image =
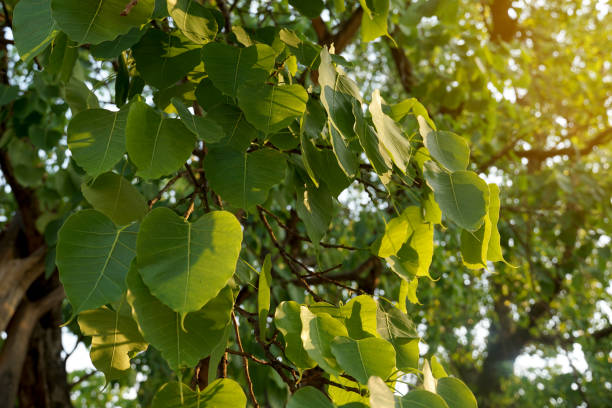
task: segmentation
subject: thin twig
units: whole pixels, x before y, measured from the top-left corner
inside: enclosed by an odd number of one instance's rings
[[[253,384],[250,376],[248,364],[248,358],[243,355],[242,358],[244,367],[245,375],[247,381],[250,397],[252,401],[255,408],[259,408],[260,407],[258,403],[254,393]],[[238,323],[234,312],[232,310],[232,314],[231,314],[233,322],[236,339],[237,344],[239,348],[240,352],[244,354],[244,351],[239,333]]]
[[[127,16],[136,5],[137,5],[138,1],[139,0],[131,0],[125,7],[123,11],[119,14],[122,16]]]
[[[262,211],[271,216],[278,224],[281,227],[293,236],[300,240],[312,243],[311,239],[307,237],[300,234],[286,225],[278,216],[261,206]],[[319,242],[318,244],[323,247],[327,248],[331,248],[351,250],[362,250],[362,248],[359,248],[341,244],[335,244],[324,242]]]
[[[155,203],[157,203],[161,198],[164,192],[165,192],[181,177],[184,173],[180,172],[167,182],[166,184],[158,193],[153,199],[149,201],[149,209],[151,209]]]
[[[278,241],[271,227],[261,206],[257,206],[259,213],[260,218],[264,224],[267,231],[274,244],[277,248],[287,263],[288,266],[291,271],[299,280],[308,293],[312,295],[315,301],[324,301],[324,299],[314,292],[308,283],[300,273],[300,272],[295,269],[293,265],[294,262],[303,268],[310,273],[309,268],[300,261],[294,258],[288,254]]]

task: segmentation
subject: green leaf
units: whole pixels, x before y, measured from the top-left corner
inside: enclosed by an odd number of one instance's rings
[[[272,48],[264,44],[257,44],[249,47],[243,48],[234,47],[226,44],[216,43],[211,43],[204,46],[202,50],[202,58],[204,62],[207,73],[214,86],[227,95],[236,97],[240,86],[246,82],[263,83],[272,71],[274,67],[276,53]]]
[[[114,112],[102,109],[87,109],[76,114],[69,123],[67,131],[68,141],[68,146],[76,163],[92,176],[97,176],[112,169],[117,162],[122,158],[126,150],[125,141],[125,131],[128,113],[127,108]]]
[[[259,149],[251,153],[242,152],[229,148],[211,148],[205,158],[204,167],[211,188],[231,204],[237,207],[249,210],[266,200],[269,190],[284,179],[286,170],[286,164],[285,157],[280,153],[271,149]]]
[[[326,313],[313,314],[307,307],[302,306],[300,310],[300,316],[302,324],[302,329],[301,336],[304,348],[311,359],[315,361],[322,369],[329,373],[338,375],[342,372],[332,352],[331,343],[336,336],[344,336],[348,335],[347,330],[340,320],[334,318]]]
[[[139,26],[148,22],[153,12],[155,0],[141,0],[137,2],[127,15],[122,15],[122,11],[126,8],[127,3],[121,0],[106,1],[102,0],[51,0],[51,6],[53,17],[60,29],[72,39],[80,44],[95,44],[115,39],[118,35],[127,33],[132,27]]]
[[[401,172],[405,174],[411,155],[411,148],[409,139],[403,133],[399,126],[393,119],[383,112],[383,101],[380,95],[380,92],[377,88],[372,95],[372,101],[369,106],[369,110],[380,141],[386,152],[393,162],[399,168]]]
[[[242,239],[242,230],[239,222],[231,213],[223,211],[215,211],[205,214],[192,224],[168,209],[161,207],[153,210],[144,218],[138,235],[137,250],[138,270],[152,294],[182,316],[189,312],[198,310],[211,299],[215,297],[233,275],[239,255]],[[163,253],[163,262],[158,261]]]
[[[305,369],[314,367],[316,364],[308,355],[303,345],[301,337],[302,325],[300,318],[300,305],[294,301],[283,301],[276,308],[274,321],[275,325],[282,334],[285,341],[285,356],[298,367]]]
[[[226,104],[231,105],[233,102],[233,98],[222,94],[221,91],[214,86],[210,78],[206,77],[199,82],[195,91],[195,96],[199,105],[206,111],[209,111],[216,106]]]
[[[431,361],[431,368],[434,378],[438,379],[446,377],[448,377],[448,375],[442,365],[438,360],[436,356],[432,356]]]
[[[289,0],[289,4],[299,11],[303,15],[311,19],[318,17],[324,8],[324,4],[322,0]]]
[[[319,45],[299,37],[296,33],[290,30],[284,28],[280,30],[279,35],[280,40],[284,42],[288,47],[293,55],[297,57],[298,61],[309,69],[318,66],[319,56],[322,48]]]
[[[444,399],[434,393],[424,390],[413,390],[397,400],[397,406],[399,408],[449,408],[448,404],[444,400]]]
[[[350,300],[349,302],[341,307],[342,313],[346,319],[345,322],[348,334],[352,339],[360,339],[379,335],[377,329],[377,311],[378,307],[376,302],[370,295],[360,295]]]
[[[84,183],[81,188],[84,197],[96,210],[106,215],[117,225],[124,225],[142,218],[148,210],[146,201],[140,192],[128,180],[117,174],[109,172],[98,176],[89,183]]]
[[[145,340],[158,349],[171,368],[176,370],[182,367],[193,367],[202,359],[211,354],[225,334],[230,321],[230,316],[233,305],[233,299],[231,290],[228,286],[199,310],[187,314],[181,327],[181,316],[153,296],[142,280],[134,261],[127,277],[128,293],[127,297],[133,311],[133,315]]]
[[[368,380],[367,384],[370,392],[370,408],[395,408],[395,398],[392,392],[386,384],[381,378],[376,376],[371,376]]]
[[[278,86],[274,85],[245,83],[238,89],[238,102],[245,115],[247,120],[256,128],[267,134],[276,132],[288,126],[294,120],[302,116],[306,108],[306,103],[308,99],[308,95],[305,89],[299,84],[285,85]]]
[[[51,13],[51,2],[47,0],[20,0],[15,7],[13,14],[13,25],[12,29],[16,47],[22,60],[28,62],[43,51],[48,44],[52,41],[57,32],[56,25]]]
[[[297,196],[296,203],[296,210],[299,217],[304,223],[308,236],[313,243],[318,244],[328,229],[331,221],[334,207],[332,197],[324,183],[318,188],[308,181],[304,185],[296,185],[296,192]]]
[[[477,408],[478,405],[475,397],[468,387],[459,379],[452,377],[446,377],[438,379],[436,392],[445,400],[449,407],[456,408]]]
[[[74,116],[84,110],[90,109],[99,108],[99,103],[96,96],[87,86],[84,82],[77,79],[74,77],[70,77],[63,89],[63,97],[65,101],[69,106]],[[73,62],[76,61],[76,53],[72,58],[74,58]],[[72,67],[67,75],[71,75]],[[73,54],[66,49],[66,53]],[[72,47],[66,46],[67,49]],[[62,70],[66,68],[63,66]]]
[[[147,31],[148,27],[144,26],[145,27],[134,27],[125,34],[119,36],[115,39],[111,41],[106,41],[96,45],[92,46],[90,50],[93,57],[100,59],[111,59],[115,58],[123,51],[131,47],[138,42]]]
[[[396,352],[396,365],[398,369],[407,372],[412,369],[418,369],[419,355],[419,337],[413,322],[408,317],[406,313],[396,308],[381,301],[377,313],[377,329],[382,338],[391,343]]]
[[[424,173],[427,183],[434,192],[434,197],[444,214],[459,226],[470,231],[477,231],[484,222],[489,204],[489,190],[486,182],[470,171],[460,171],[449,173],[441,169],[433,161],[429,161],[424,164]]]
[[[395,351],[390,343],[380,338],[372,337],[356,340],[343,336],[339,336],[332,341],[331,350],[339,365],[345,372],[353,377],[362,384],[366,384],[370,376],[377,376],[386,379],[391,375],[395,367]]]
[[[419,129],[425,145],[429,151],[432,158],[433,158],[446,169],[451,172],[463,170],[466,170],[469,163],[470,150],[467,141],[460,136],[448,131],[433,131],[422,116],[419,116]]]
[[[299,389],[292,395],[285,408],[334,408],[335,406],[322,392],[311,386],[306,386]]]
[[[106,304],[119,300],[126,289],[125,280],[128,271],[129,265],[135,254],[135,249],[137,225],[133,224],[119,228],[105,215],[95,210],[82,210],[70,216],[59,231],[57,247],[56,260],[61,280],[75,315],[84,310],[95,309]]]
[[[107,383],[125,376],[130,368],[130,359],[140,352],[146,350],[148,345],[142,337],[135,322],[132,318],[130,309],[123,295],[115,311],[105,306],[98,309],[81,312],[78,317],[78,324],[83,335],[92,337],[90,355],[94,366],[105,374]]]
[[[201,53],[198,46],[175,34],[156,29],[149,29],[141,39],[132,49],[138,72],[147,83],[159,89],[167,88],[183,78],[201,62]]]
[[[257,290],[258,296],[258,302],[259,332],[259,336],[262,341],[266,341],[266,336],[267,320],[270,307],[270,285],[272,280],[271,275],[271,259],[270,254],[267,254],[259,275],[259,282]]]
[[[4,106],[12,102],[18,98],[20,89],[15,86],[8,86],[0,83],[0,106]]]
[[[392,161],[389,155],[380,141],[374,129],[364,118],[362,109],[359,103],[353,103],[353,111],[355,118],[355,123],[354,128],[359,140],[360,144],[372,166],[384,184],[388,184],[390,180],[392,171]]]
[[[176,109],[180,116],[180,118],[184,125],[201,140],[205,141],[207,143],[216,143],[222,140],[226,136],[223,128],[206,114],[201,116],[193,115],[179,98],[172,98],[171,101],[173,105]]]
[[[129,156],[138,169],[136,175],[148,179],[155,179],[172,173],[178,170],[190,156],[195,145],[195,137],[179,119],[162,118],[155,110],[143,102],[137,101],[130,106],[125,132],[126,136],[126,145]]]
[[[211,351],[208,369],[208,380],[210,381],[218,377],[218,368],[221,361],[226,352],[227,347],[230,333],[232,331],[229,323],[225,329],[220,339]]]
[[[243,112],[236,106],[224,104],[220,104],[211,108],[206,115],[220,125],[224,133],[224,137],[215,145],[220,146],[227,146],[239,151],[246,151],[250,145],[252,140],[256,138],[258,134],[257,130],[247,121]]]
[[[330,123],[339,133],[343,140],[348,141],[354,138],[355,134],[354,126],[355,122],[353,111],[354,100],[361,102],[361,96],[357,86],[352,80],[342,73],[337,71],[332,61],[331,56],[326,48],[322,48],[320,55],[321,61],[319,67],[319,83],[321,87],[321,101],[327,112]]]
[[[199,392],[191,390],[186,384],[175,382],[164,384],[155,395],[152,402],[151,408],[246,408],[246,397],[240,385],[231,379],[224,378],[218,379],[209,384],[203,391]]]
[[[356,155],[350,150],[345,141],[335,127],[328,123],[328,129],[333,150],[334,153],[343,172],[350,178],[356,177],[359,165]]]
[[[387,21],[389,9],[389,0],[360,0],[360,3],[364,10],[362,17],[361,31],[362,42],[370,42],[383,35],[388,35]]]
[[[471,269],[475,269],[486,268],[487,253],[491,234],[491,224],[489,218],[485,216],[484,223],[477,231],[473,232],[466,230],[462,230],[461,235],[461,243],[460,245],[463,264]]]
[[[504,258],[502,252],[500,240],[501,239],[497,225],[498,225],[500,208],[499,187],[495,184],[490,182],[489,186],[490,200],[488,212],[488,215],[491,227],[491,235],[488,243],[487,258],[489,261],[496,262],[504,262],[508,264]]]
[[[208,8],[193,0],[168,0],[167,5],[170,16],[178,27],[183,33],[188,38],[196,44],[206,44],[214,39],[218,30],[217,23],[213,14]]]

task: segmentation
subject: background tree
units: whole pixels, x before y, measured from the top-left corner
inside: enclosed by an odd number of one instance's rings
[[[224,2],[141,1],[118,5],[90,2],[24,0],[3,3],[1,164],[5,185],[0,213],[5,219],[2,244],[0,387],[7,393],[0,406],[59,406],[136,405],[124,392],[136,390],[140,406],[190,406],[199,387],[212,404],[267,406],[330,406],[321,391],[337,405],[393,406],[391,390],[412,390],[402,400],[405,407],[424,399],[432,406],[476,406],[469,390],[440,367],[466,381],[483,406],[609,406],[609,383],[599,381],[609,372],[609,220],[610,62],[604,58],[610,46],[609,5],[561,0],[534,5],[504,1]],[[523,352],[549,357],[569,353],[579,347],[585,354],[588,370],[534,372],[535,381],[512,375],[513,361]],[[60,323],[91,348],[92,361],[106,378],[90,373],[65,374]],[[496,188],[487,186],[474,172],[501,186],[502,216],[497,233]],[[113,392],[94,392],[109,381]]]

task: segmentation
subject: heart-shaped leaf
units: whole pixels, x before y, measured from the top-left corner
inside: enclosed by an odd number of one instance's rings
[[[82,210],[70,216],[59,231],[56,258],[61,280],[69,300],[73,307],[73,315],[78,314],[81,310],[95,309],[109,303],[119,300],[126,289],[125,280],[130,263],[135,254],[136,233],[138,226],[134,224],[118,228],[106,215],[94,210]]]
[[[156,394],[150,407],[154,408],[246,408],[246,397],[240,385],[231,379],[224,378],[213,381],[203,391],[199,392],[191,390],[188,386],[182,383],[174,382],[168,383],[163,385]]]
[[[183,317],[186,313],[198,310],[211,299],[217,295],[234,273],[242,241],[242,230],[239,222],[230,212],[216,211],[205,214],[195,222],[190,223],[167,208],[156,208],[147,215],[142,222],[137,242],[137,260],[139,272],[152,294],[173,310],[180,313]]]

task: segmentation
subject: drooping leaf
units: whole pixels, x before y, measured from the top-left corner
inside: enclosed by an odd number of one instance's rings
[[[226,378],[215,380],[200,392],[191,390],[186,384],[175,382],[164,384],[155,395],[151,407],[154,408],[246,408],[246,397],[240,385],[233,380]]]
[[[461,227],[470,231],[476,231],[483,225],[489,204],[489,190],[486,182],[470,171],[460,171],[449,173],[439,168],[433,161],[429,161],[424,164],[425,169],[424,174],[427,182],[434,192],[434,197],[444,215]]]
[[[69,300],[73,308],[74,315],[84,310],[95,309],[109,303],[119,300],[126,289],[125,280],[128,271],[129,265],[135,254],[135,249],[137,225],[133,224],[119,228],[105,215],[95,210],[82,210],[70,216],[59,231],[56,256],[56,260],[61,280]]]
[[[356,340],[344,336],[340,336],[335,338],[331,344],[331,350],[339,365],[345,372],[353,377],[362,384],[366,384],[370,376],[377,376],[386,379],[391,375],[395,367],[395,351],[390,343],[385,340],[380,338],[372,337]]]
[[[331,195],[324,183],[318,188],[308,181],[304,186],[298,185],[296,187],[297,198],[296,203],[296,210],[300,218],[304,223],[308,236],[314,244],[319,243],[326,232],[332,219],[333,207],[333,203]]]
[[[67,131],[69,148],[76,163],[94,177],[110,170],[122,157],[126,151],[125,132],[128,110],[124,109],[116,112],[100,109],[87,109],[76,114],[69,123]]]
[[[94,208],[107,216],[117,225],[125,225],[131,222],[141,219],[145,214],[147,210],[147,205],[145,200],[141,193],[127,180],[116,173],[109,172],[100,175],[94,179],[89,183],[84,183],[81,188],[84,197]]]
[[[301,336],[304,348],[311,359],[315,361],[322,369],[329,373],[336,374],[340,374],[341,370],[335,358],[331,348],[332,342],[336,336],[345,336],[348,334],[346,329],[340,320],[334,318],[326,313],[319,313],[315,315],[303,305],[300,310],[300,316],[302,324],[302,331]]]
[[[384,112],[382,107],[383,101],[380,95],[380,92],[377,88],[372,95],[372,101],[369,106],[369,110],[372,116],[372,120],[375,126],[379,139],[387,153],[395,165],[405,174],[406,170],[411,154],[411,148],[409,139],[404,134],[396,122]]]
[[[475,269],[486,268],[487,254],[491,232],[491,223],[488,216],[484,218],[484,223],[478,230],[474,232],[466,230],[462,230],[461,235],[461,243],[460,245],[463,264],[471,269]]]
[[[432,356],[430,360],[432,373],[434,377],[434,378],[438,379],[446,377],[448,377],[448,375],[442,365],[438,360],[436,356]]]
[[[128,293],[128,300],[132,308],[134,317],[145,340],[159,350],[171,368],[176,369],[183,367],[193,367],[202,359],[210,355],[224,335],[230,321],[230,316],[233,305],[233,298],[230,288],[225,288],[215,297],[198,310],[187,314],[182,327],[180,314],[174,311],[153,296],[142,280],[134,261],[127,277]]]
[[[276,132],[288,126],[294,120],[302,116],[306,108],[306,103],[308,99],[308,95],[305,89],[299,84],[285,85],[274,85],[245,83],[238,89],[238,102],[248,121],[256,128],[267,134]]]
[[[202,52],[202,58],[205,64],[206,71],[215,87],[225,94],[233,97],[237,96],[240,86],[246,82],[250,82],[259,84],[264,82],[274,67],[275,57],[276,53],[272,48],[264,44],[258,44],[243,48],[234,47],[226,44],[216,43],[210,43],[203,47]]]
[[[392,167],[392,160],[379,139],[374,129],[365,119],[360,104],[354,102],[353,107],[353,111],[355,118],[355,123],[354,127],[360,143],[367,157],[375,171],[379,176],[384,184],[388,184],[390,180]]]
[[[186,37],[197,44],[205,44],[215,39],[218,28],[216,20],[213,14],[208,8],[197,2],[192,0],[167,0],[168,11],[173,20]]]
[[[51,6],[53,17],[60,29],[72,39],[80,44],[95,44],[115,39],[118,35],[127,33],[133,27],[147,23],[153,12],[155,0],[139,0],[126,15],[121,15],[128,3],[116,0],[111,1],[97,0],[51,0]]]
[[[269,190],[285,178],[286,162],[283,155],[272,149],[260,149],[250,153],[242,152],[229,148],[210,148],[204,162],[204,166],[211,188],[231,204],[244,209],[250,209],[266,200]]]
[[[311,386],[306,386],[299,389],[292,395],[287,404],[286,408],[335,408],[335,406],[322,392]]]
[[[491,235],[488,243],[487,260],[494,262],[506,262],[503,256],[501,247],[499,230],[497,226],[499,219],[500,206],[499,187],[493,183],[489,183],[490,200],[488,212],[488,215],[491,226]]]
[[[165,33],[164,31],[156,29],[149,29],[137,44],[132,47],[133,56],[136,62],[136,68],[144,80],[149,84],[159,89],[164,89],[174,84],[180,80],[197,66],[200,62],[200,50],[197,45],[186,40],[182,37],[173,33]]]
[[[207,143],[216,143],[222,140],[225,136],[223,128],[206,114],[200,116],[192,114],[185,105],[179,98],[172,98],[171,101],[179,114],[181,120],[185,126],[201,140],[205,141]]]
[[[431,129],[423,117],[419,115],[419,129],[425,145],[429,151],[430,155],[440,164],[450,172],[466,170],[469,162],[470,150],[466,140],[460,136],[448,131],[435,131]]]
[[[13,12],[13,24],[12,29],[16,47],[22,60],[28,62],[43,51],[46,46],[52,41],[57,32],[56,24],[51,13],[51,2],[47,0],[22,0],[17,3]]]
[[[381,378],[376,376],[371,376],[368,380],[367,384],[370,391],[370,408],[395,408],[395,399],[393,393],[386,384]]]
[[[337,131],[344,141],[348,141],[354,138],[355,134],[354,126],[355,122],[353,111],[354,100],[361,102],[361,96],[356,84],[349,78],[344,73],[338,72],[333,63],[331,56],[326,48],[322,48],[320,55],[319,76],[319,81],[321,88],[321,101],[327,112],[330,123]]]
[[[155,110],[143,102],[136,100],[130,107],[125,130],[127,153],[138,169],[137,175],[146,179],[153,179],[170,174],[179,169],[190,156],[195,145],[195,137],[179,119],[162,118]]]
[[[396,365],[398,369],[406,372],[412,369],[418,369],[419,353],[419,338],[414,324],[408,317],[405,312],[383,302],[380,302],[377,312],[377,329],[382,338],[391,343],[396,352]]]
[[[475,397],[468,387],[460,380],[454,377],[442,377],[437,382],[436,392],[445,400],[449,407],[456,408],[477,408],[478,405]]]
[[[259,276],[259,282],[257,291],[258,295],[258,301],[259,333],[260,338],[262,341],[266,341],[266,333],[268,313],[270,309],[270,286],[272,278],[271,277],[271,258],[269,253],[265,258]]]
[[[356,156],[349,148],[345,141],[337,130],[330,124],[328,124],[328,128],[333,151],[342,170],[349,178],[354,178],[357,174],[359,163]]]
[[[313,368],[316,364],[308,355],[302,343],[301,335],[302,329],[302,324],[300,318],[300,305],[294,301],[282,301],[276,308],[274,321],[277,328],[283,335],[285,342],[285,354],[290,361],[294,363],[298,368]]]
[[[78,317],[78,322],[81,332],[86,336],[92,336],[90,355],[94,366],[105,374],[107,383],[112,380],[118,379],[127,374],[130,367],[130,359],[140,352],[145,351],[148,345],[142,337],[135,322],[131,316],[131,311],[123,295],[115,311],[105,306],[98,309],[81,312]]]
[[[138,270],[152,294],[173,310],[180,313],[181,317],[190,312],[198,310],[211,299],[217,295],[234,273],[242,241],[242,232],[239,221],[230,213],[223,211],[216,211],[205,214],[192,224],[168,209],[161,207],[153,210],[143,219],[137,241],[137,252]],[[162,255],[164,262],[159,262]]]
[[[362,42],[370,42],[383,35],[388,35],[387,21],[389,9],[389,0],[360,0],[360,4],[364,8],[364,12],[362,16],[361,29]]]

